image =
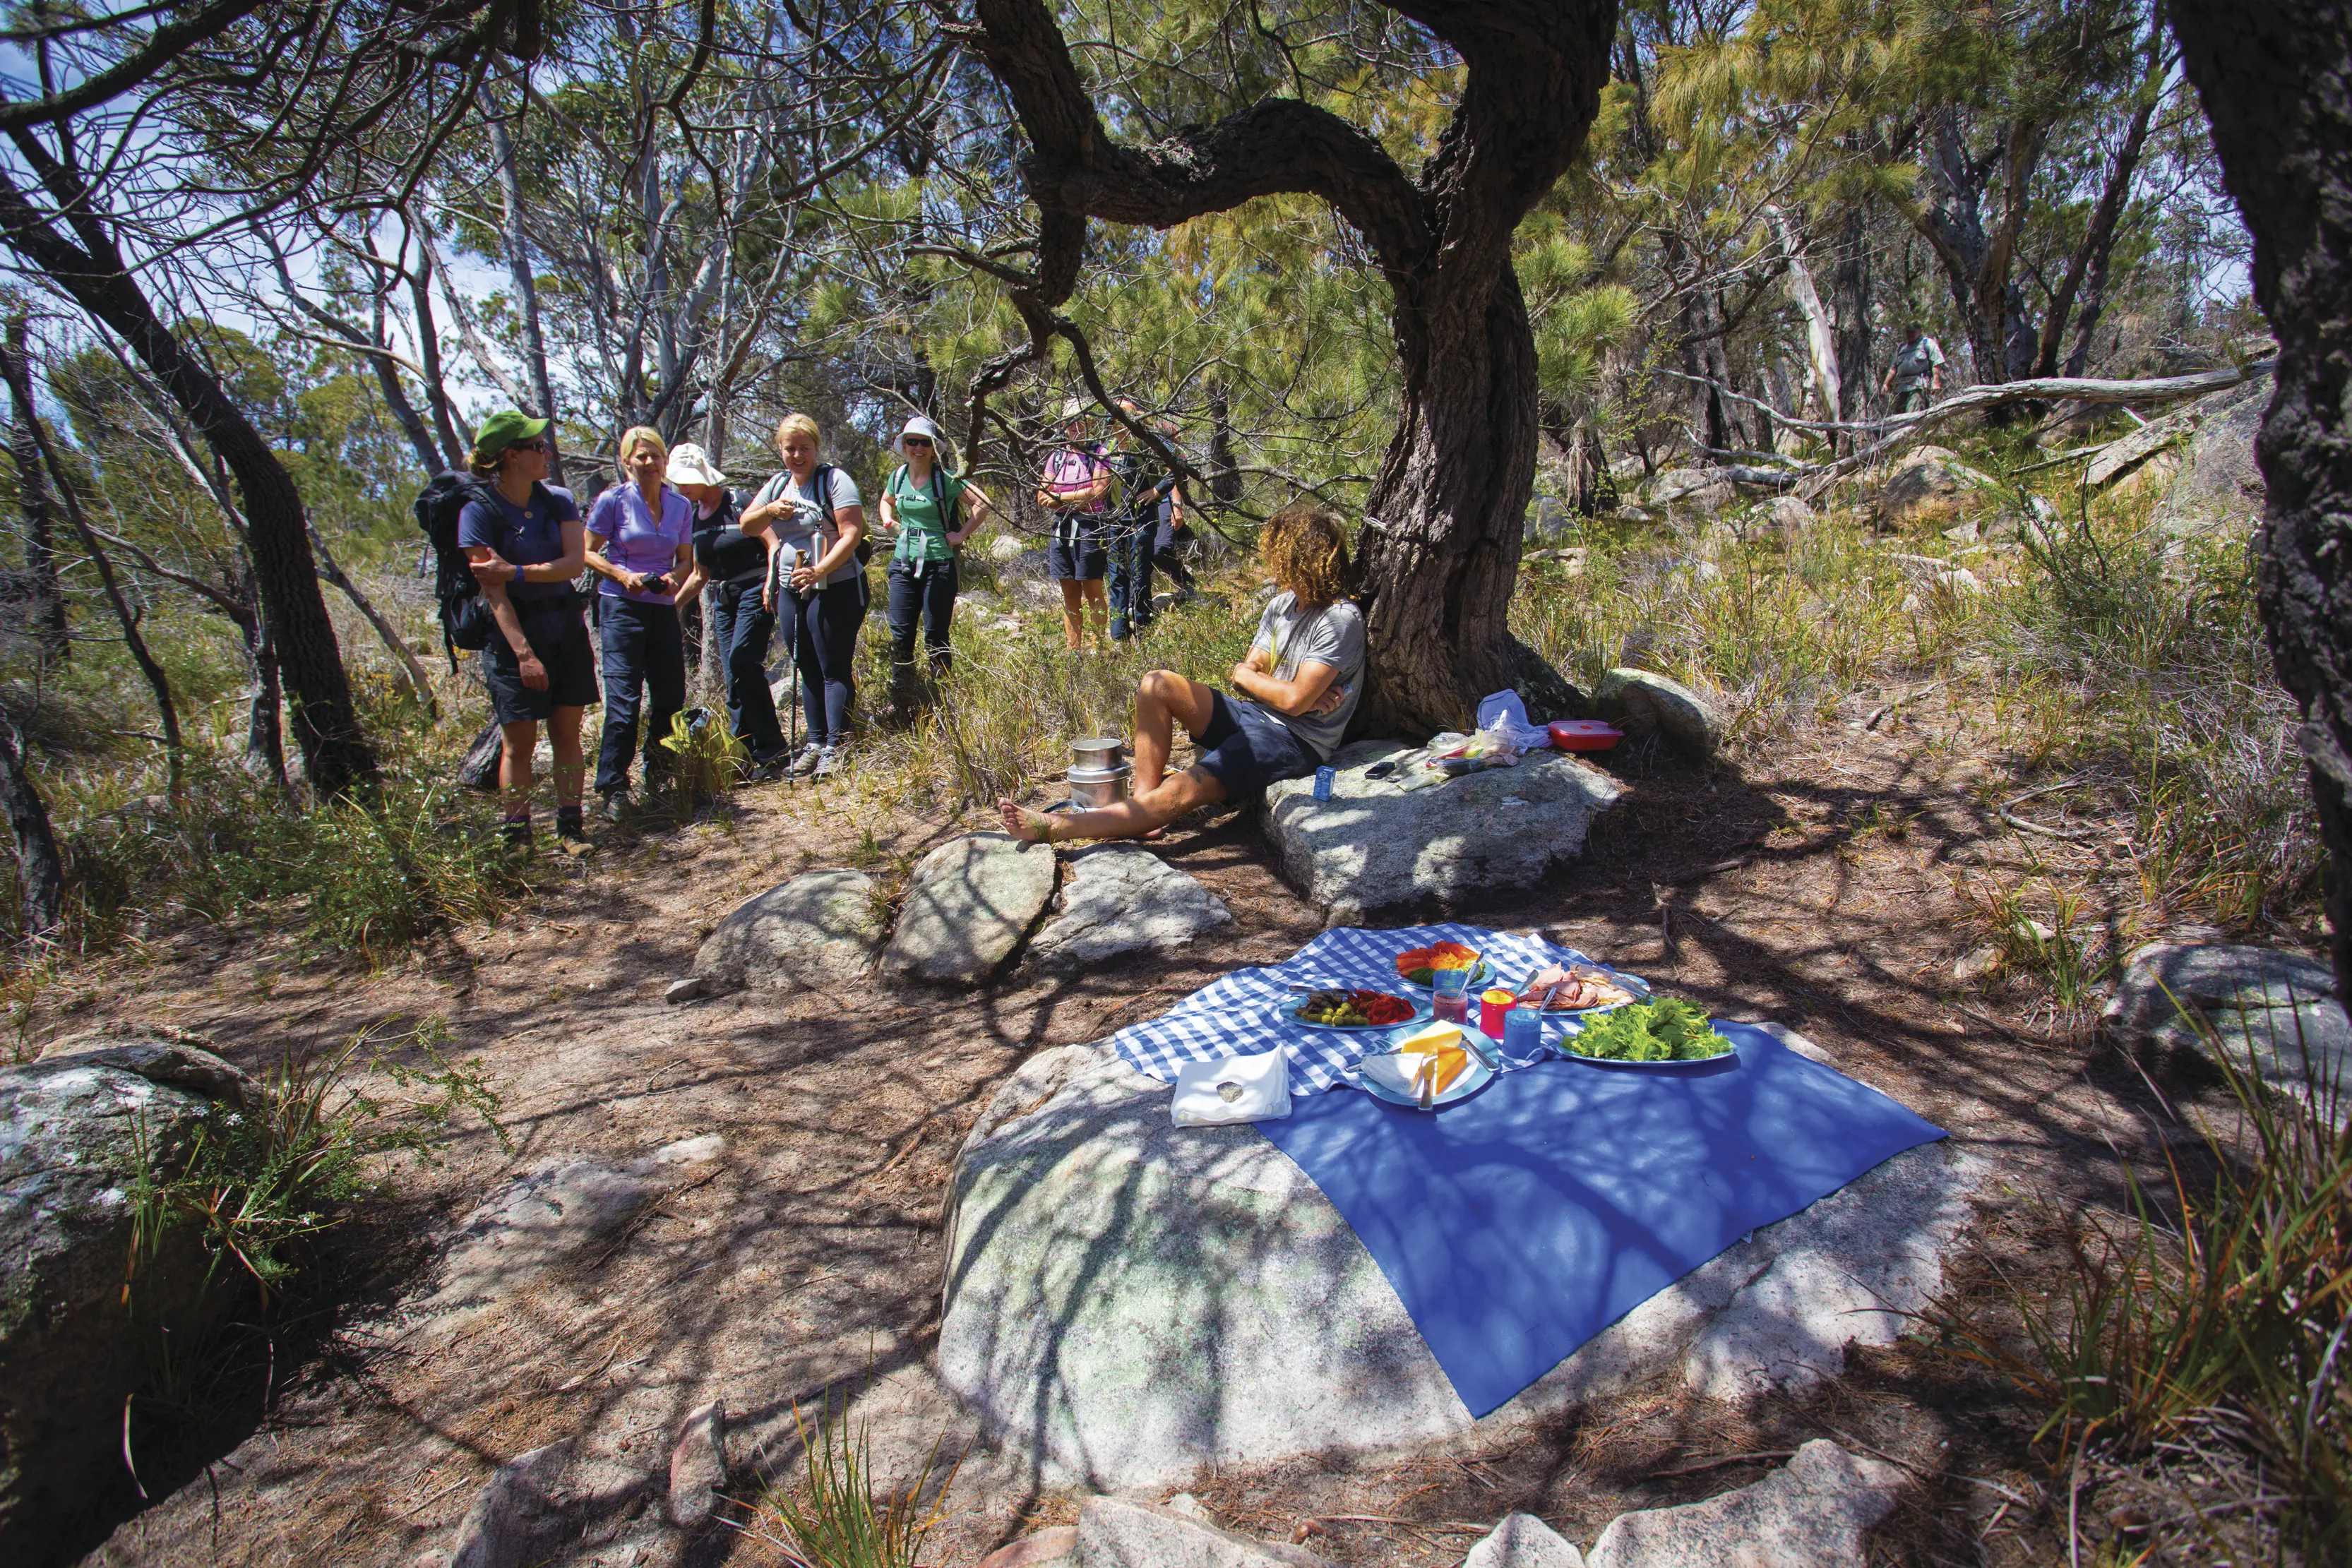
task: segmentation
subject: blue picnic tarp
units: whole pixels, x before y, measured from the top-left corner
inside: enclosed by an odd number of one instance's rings
[[[1793,1051],[1760,1028],[1717,1019],[1737,1058],[1659,1071],[1550,1059],[1503,1072],[1477,1094],[1432,1113],[1391,1106],[1362,1092],[1296,1093],[1290,1116],[1258,1127],[1312,1178],[1361,1239],[1474,1416],[1496,1409],[1627,1312],[1753,1230],[1800,1211],[1896,1154],[1946,1134],[1885,1095]],[[1378,1043],[1261,1024],[1291,973],[1313,981],[1349,977],[1333,966],[1452,938],[1496,956],[1507,984],[1521,980],[1519,938],[1456,925],[1393,932],[1328,932],[1286,965],[1224,977],[1174,1009],[1181,1030],[1121,1030],[1119,1053],[1153,1076],[1172,1077],[1174,1061],[1210,1059],[1285,1044],[1305,1051],[1306,1082],[1341,1082],[1336,1067]],[[1225,995],[1270,1002],[1222,1032],[1196,1001],[1247,976]]]

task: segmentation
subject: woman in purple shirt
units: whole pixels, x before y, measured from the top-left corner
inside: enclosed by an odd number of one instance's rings
[[[638,744],[641,690],[650,697],[644,744],[646,787],[650,793],[669,760],[660,745],[685,702],[685,661],[677,603],[689,602],[703,580],[691,551],[694,505],[665,482],[668,455],[666,441],[650,427],[634,427],[624,434],[620,445],[622,473],[628,482],[600,496],[587,520],[585,565],[599,576],[604,717],[595,784],[608,819],[617,820],[626,807],[630,762]]]

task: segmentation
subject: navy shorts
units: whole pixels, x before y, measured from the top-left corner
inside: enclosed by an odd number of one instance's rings
[[[595,706],[599,697],[595,661],[583,616],[575,601],[569,594],[546,609],[525,602],[516,606],[526,641],[547,672],[550,683],[544,691],[533,691],[523,684],[517,658],[502,632],[494,629],[479,664],[498,724],[547,720],[555,706],[583,707]]]
[[[1104,579],[1108,575],[1108,553],[1101,538],[1091,531],[1081,535],[1075,546],[1055,536],[1049,543],[1048,553],[1049,576],[1057,580],[1093,580]]]
[[[1233,698],[1213,691],[1213,715],[1207,728],[1194,738],[1199,753],[1195,765],[1219,781],[1229,800],[1241,800],[1258,795],[1272,782],[1310,775],[1323,763],[1321,758],[1275,715],[1252,700]]]

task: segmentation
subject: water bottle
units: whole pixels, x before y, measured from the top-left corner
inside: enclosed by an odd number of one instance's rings
[[[1331,800],[1337,771],[1335,768],[1328,765],[1318,768],[1314,777],[1313,798],[1318,801],[1328,801]]]

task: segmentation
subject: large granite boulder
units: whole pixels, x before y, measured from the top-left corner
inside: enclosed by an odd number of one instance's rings
[[[1338,771],[1329,801],[1315,800],[1311,776],[1269,785],[1263,802],[1265,830],[1284,878],[1338,924],[1355,923],[1370,911],[1429,901],[1455,905],[1486,890],[1532,886],[1554,866],[1581,854],[1593,817],[1614,803],[1622,789],[1614,779],[1568,754],[1546,749],[1527,755],[1516,768],[1488,770],[1418,790],[1402,790],[1393,778],[1368,778],[1371,766],[1409,749],[1393,741],[1366,741],[1345,747],[1331,759]]]
[[[795,877],[739,904],[703,942],[691,967],[704,994],[743,988],[781,991],[826,988],[856,980],[870,967],[883,942],[885,915],[875,882],[860,872],[829,869]]]
[[[1976,492],[1998,488],[1998,482],[1962,461],[1953,451],[1935,445],[1921,445],[1906,454],[1888,475],[1878,500],[1879,522],[1889,527],[1950,521]]]
[[[2203,413],[2150,517],[2168,533],[2184,535],[2226,527],[2249,528],[2262,516],[2265,502],[2264,481],[2255,459],[2254,445],[2273,388],[2267,377],[2202,402],[2197,407]]]
[[[1171,951],[1234,922],[1228,906],[1196,880],[1138,844],[1110,843],[1077,852],[1070,859],[1070,874],[1062,893],[1061,913],[1040,931],[1029,948],[1029,960],[1044,969],[1077,970],[1129,953]]]
[[[2319,961],[2258,946],[2210,944],[2159,943],[2142,946],[2129,955],[2115,994],[2104,1011],[2105,1024],[2127,1041],[2209,1054],[2217,1041],[2236,1068],[2252,1067],[2272,1082],[2298,1088],[2310,1080],[2352,1091],[2352,1022],[2338,998],[2334,970]]]
[[[1737,493],[1729,479],[1719,474],[1705,470],[1685,468],[1665,470],[1654,476],[1642,491],[1642,504],[1654,508],[1675,508],[1711,516],[1734,501]]]
[[[1081,1505],[1076,1540],[1076,1560],[1081,1568],[1337,1568],[1327,1558],[1291,1544],[1262,1542],[1220,1529],[1198,1516],[1174,1508],[1109,1497],[1089,1497]]]
[[[1585,1568],[1864,1568],[1864,1534],[1893,1510],[1905,1477],[1894,1465],[1849,1454],[1830,1440],[1815,1439],[1804,1444],[1785,1468],[1750,1485],[1692,1504],[1620,1514],[1606,1529],[1584,1558]]]
[[[174,1228],[140,1269],[141,1292],[127,1305],[123,1294],[132,1229],[131,1191],[143,1169],[167,1177],[179,1166],[196,1127],[216,1108],[236,1114],[261,1103],[260,1085],[215,1054],[169,1031],[85,1037],[53,1048],[37,1061],[0,1069],[0,1561],[42,1562],[55,1550],[64,1529],[121,1474],[121,1412],[143,1375],[146,1338],[164,1328],[199,1338],[230,1294],[205,1289],[205,1255],[193,1229]]]
[[[1495,1440],[1669,1371],[1696,1391],[1720,1397],[1807,1385],[1842,1371],[1847,1343],[1888,1344],[1941,1283],[1941,1259],[1961,1228],[1979,1166],[1941,1143],[1905,1152],[1798,1215],[1756,1232],[1621,1319],[1499,1410],[1474,1423],[1372,1258],[1320,1189],[1252,1127],[1172,1129],[1169,1090],[1097,1047],[1067,1046],[1034,1056],[999,1092],[965,1142],[951,1186],[945,1315],[937,1349],[939,1372],[994,1432],[1034,1456],[1052,1484],[1134,1490],[1183,1479],[1199,1466],[1408,1447],[1474,1432]]]
[[[1608,670],[1594,696],[1594,711],[1638,737],[1659,736],[1687,754],[1703,758],[1713,755],[1722,741],[1726,726],[1721,711],[1706,697],[1671,678],[1643,668],[1620,667]]]
[[[879,967],[884,978],[954,985],[979,985],[1002,967],[1036,924],[1054,894],[1058,871],[1054,850],[1045,844],[1025,844],[1003,833],[977,833],[940,845],[919,862]]]
[[[1516,1511],[1500,1521],[1495,1530],[1474,1545],[1460,1568],[1583,1568],[1583,1558],[1576,1547],[1537,1517]]]

